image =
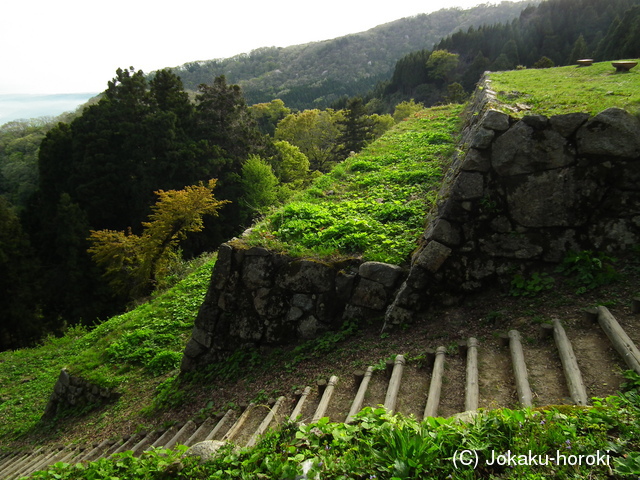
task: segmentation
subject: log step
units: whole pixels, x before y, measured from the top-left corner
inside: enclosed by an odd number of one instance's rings
[[[436,349],[432,375],[426,404],[424,412],[424,418],[433,417],[437,416],[442,386],[442,378],[444,370],[444,362],[446,353],[446,349],[443,345]]]
[[[405,363],[405,357],[402,355],[397,355],[393,363],[392,371],[388,386],[384,404],[384,406],[389,412],[393,412],[396,408],[397,398]]]
[[[564,329],[558,319],[553,319],[553,332],[554,338],[559,354],[571,398],[575,405],[587,405],[588,398],[580,369],[577,362],[573,349]]]
[[[330,377],[329,381],[322,393],[322,397],[312,418],[311,423],[315,423],[316,422],[325,415],[328,406],[336,385],[339,379],[336,375]]]
[[[616,350],[621,356],[629,368],[640,374],[640,352],[633,342],[615,318],[605,306],[597,306],[598,316],[598,322],[610,340]]]
[[[516,384],[516,388],[518,395],[518,400],[523,407],[532,407],[532,394],[528,378],[528,374],[523,349],[519,332],[516,330],[509,331],[507,339],[512,360],[512,364]]]
[[[369,383],[371,379],[373,372],[373,367],[369,366],[363,374],[359,384],[359,387],[350,409],[349,413],[345,421],[347,424],[352,422],[355,416],[362,408]],[[358,377],[360,375],[355,375]]]

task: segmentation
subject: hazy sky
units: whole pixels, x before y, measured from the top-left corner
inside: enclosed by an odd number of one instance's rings
[[[190,61],[224,58],[265,46],[286,46],[333,38],[366,30],[400,18],[450,7],[468,8],[481,3],[497,3],[478,0],[444,0],[438,1],[393,0],[379,3],[357,0],[324,0],[313,2],[286,0],[237,0],[233,1],[203,0],[152,1],[148,0],[5,0],[0,10],[0,94],[17,93],[74,93],[103,91],[117,68],[133,67],[147,72],[166,67],[174,67]]]

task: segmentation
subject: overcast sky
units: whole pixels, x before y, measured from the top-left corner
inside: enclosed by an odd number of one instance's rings
[[[438,1],[393,0],[379,3],[357,0],[325,0],[314,2],[287,0],[176,0],[172,1],[130,0],[5,0],[0,10],[0,94],[23,93],[78,93],[103,91],[117,68],[133,67],[147,72],[166,67],[174,67],[190,61],[224,58],[265,46],[286,46],[333,38],[363,31],[400,18],[450,7],[468,8],[481,3],[499,3],[479,0],[444,0]]]

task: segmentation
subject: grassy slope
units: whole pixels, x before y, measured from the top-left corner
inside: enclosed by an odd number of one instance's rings
[[[461,104],[426,109],[414,117],[399,124],[357,155],[350,157],[256,227],[247,241],[253,245],[261,245],[299,255],[361,255],[364,259],[400,264],[407,260],[424,228],[424,216],[433,204],[440,181],[455,148],[460,121]]]
[[[148,401],[158,383],[165,379],[166,373],[178,367],[182,352],[191,332],[194,318],[206,292],[213,260],[209,260],[176,286],[130,312],[111,318],[89,332],[81,328],[71,328],[63,338],[49,338],[37,347],[0,353],[0,447],[22,436],[35,433],[42,439],[41,427],[50,433],[57,428],[55,424],[41,425],[39,421],[61,369],[66,367],[72,375],[79,375],[99,385],[115,387],[124,394],[117,406],[106,409],[91,419],[93,429],[105,429],[112,422],[124,421],[133,412],[141,410],[140,401]]]
[[[152,363],[156,356],[138,345],[154,338],[164,338],[168,343],[150,348],[167,352],[166,358],[173,359],[171,352],[180,352],[189,332],[191,323],[206,288],[210,263],[170,292],[128,314],[111,319],[90,333],[71,331],[63,339],[50,339],[41,347],[0,354],[0,437],[4,442],[32,430],[36,425],[60,368],[68,365],[72,371],[106,384],[116,384],[127,393],[119,403],[86,418],[95,429],[108,429],[109,424],[124,420],[149,404],[154,388],[172,375],[155,375],[168,367],[161,362]],[[544,414],[547,421],[552,420],[557,427],[552,432],[540,421],[531,412],[499,414],[468,431],[446,425],[441,431],[436,424],[429,427],[443,438],[437,457],[442,458],[452,455],[448,448],[474,442],[487,442],[504,449],[516,445],[521,435],[512,432],[525,422],[528,440],[519,446],[551,444],[559,439],[578,442],[583,453],[607,446],[607,441],[618,442],[617,447],[637,451],[638,446],[629,440],[638,436],[632,425],[638,425],[638,398],[630,403],[615,404],[611,410],[584,415],[578,411]],[[633,71],[625,75],[611,75],[612,68],[606,63],[583,69],[568,67],[539,71],[530,70],[492,74],[495,91],[520,92],[513,102],[530,104],[532,113],[550,114],[583,111],[594,113],[610,106],[637,107],[640,75]],[[364,442],[358,448],[367,455],[354,459],[353,477],[365,478],[361,465],[377,465],[379,478],[388,478],[390,471],[383,465],[394,458],[382,459],[372,452],[384,442],[397,441],[397,448],[404,448],[403,440],[381,427],[380,436],[374,438],[368,433],[377,423],[378,414],[370,413],[371,418],[353,432],[333,431],[334,427],[321,426],[323,444],[313,436],[282,436],[284,450],[276,452],[274,439],[255,454],[262,458],[269,454],[279,456],[269,468],[300,473],[301,458],[314,458],[326,461],[326,467],[338,473],[340,457],[355,455],[350,438],[354,436]],[[388,186],[379,193],[360,189],[367,174],[380,175],[382,171],[370,165],[384,163],[384,158],[404,159],[403,149],[408,147],[412,137],[423,139],[417,143],[425,145],[430,125],[417,119],[404,124],[366,152],[349,160],[333,174],[329,175],[296,202],[310,202],[314,209],[331,211],[331,206],[352,201],[366,205],[388,191]],[[296,244],[277,238],[281,225],[271,219],[271,228],[268,223],[256,229],[254,242],[295,249]],[[256,459],[250,455],[228,456],[229,464],[217,466],[241,475]],[[427,111],[422,117],[433,119],[430,115],[449,115],[453,125],[459,109]],[[376,204],[406,205],[415,199],[404,194],[397,199],[387,198]],[[582,92],[587,84],[591,90],[572,103],[561,99],[576,92],[576,81]],[[431,474],[439,475],[450,467],[450,461],[445,459]],[[402,431],[416,431],[419,426],[401,421]],[[383,145],[395,136],[401,142],[392,147]],[[426,190],[421,200],[426,206],[432,198]],[[152,328],[155,334],[126,334]],[[487,436],[487,431],[497,429],[499,438]],[[445,440],[447,430],[453,435],[452,440]],[[356,181],[348,186],[342,182],[348,179]],[[518,478],[523,473],[515,471],[512,478]],[[423,133],[412,135],[413,127]],[[442,152],[433,157],[441,161]],[[298,458],[298,449],[306,453]],[[284,451],[294,445],[294,452]],[[605,95],[593,95],[600,90]],[[171,337],[161,336],[171,331]],[[369,182],[374,186],[381,182]]]
[[[618,74],[609,62],[598,62],[589,67],[570,66],[544,69],[517,70],[490,74],[491,88],[498,93],[498,97],[501,102],[514,107],[527,106],[515,116],[521,116],[532,113],[550,116],[575,112],[585,112],[594,115],[609,107],[619,107],[634,113],[640,110],[640,67],[637,66],[628,73]]]

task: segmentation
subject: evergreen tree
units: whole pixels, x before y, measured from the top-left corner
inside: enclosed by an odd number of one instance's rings
[[[587,57],[587,45],[583,35],[580,35],[574,44],[568,59],[567,60],[567,64],[573,64],[577,62],[577,60]]]
[[[20,222],[11,205],[4,198],[0,197],[0,351],[10,348],[16,348],[25,346],[38,339],[42,332],[38,312],[37,294],[38,290],[36,263],[31,251],[28,239],[22,228]]]
[[[343,128],[338,139],[338,156],[343,158],[347,156],[352,152],[358,153],[373,137],[373,126],[366,112],[362,98],[356,97],[349,101],[343,120],[339,121],[339,125]]]

